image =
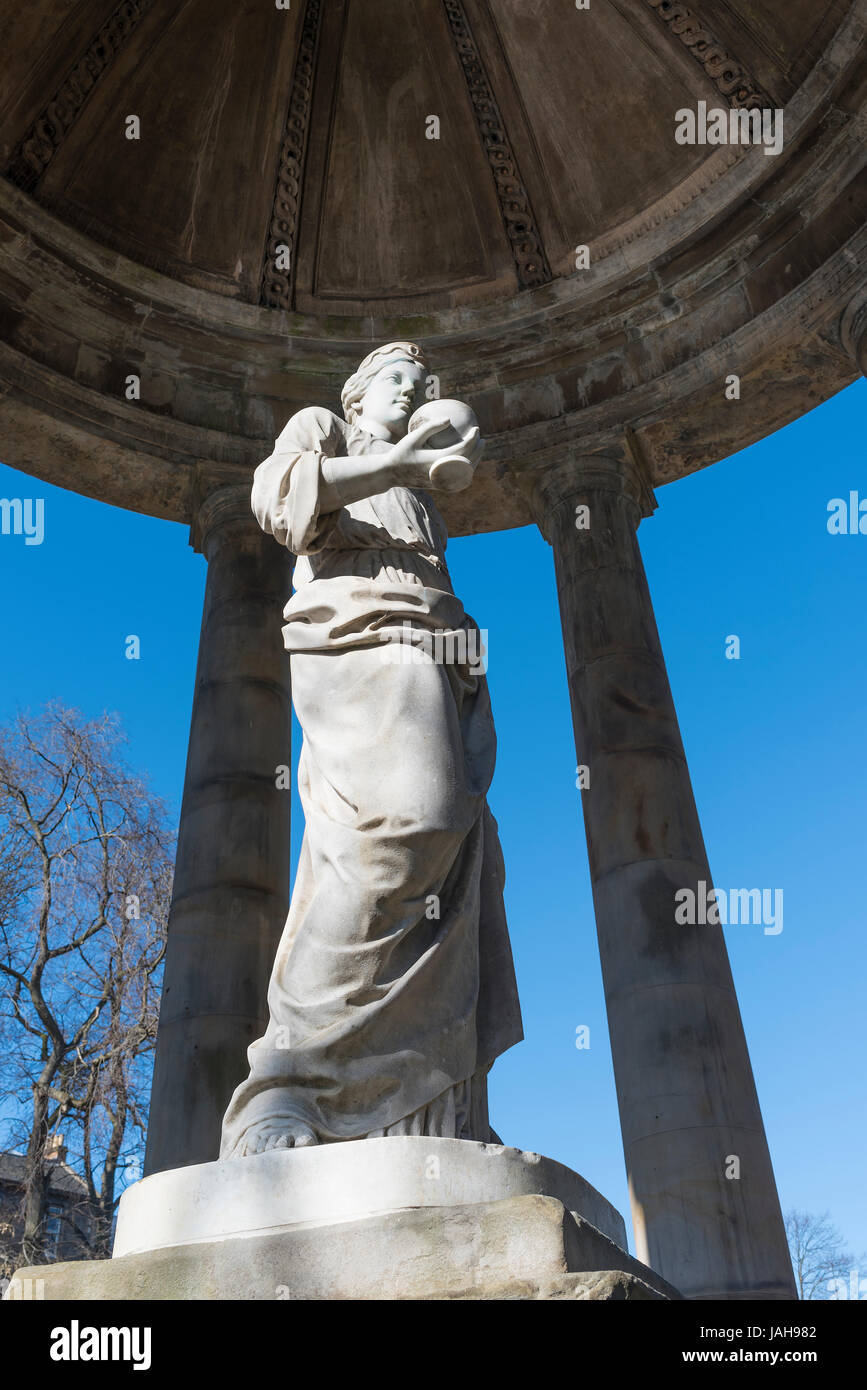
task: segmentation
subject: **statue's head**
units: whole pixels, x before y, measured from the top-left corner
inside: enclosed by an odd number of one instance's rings
[[[427,365],[421,350],[415,343],[395,342],[376,349],[365,358],[354,375],[345,384],[341,398],[344,415],[350,425],[357,424],[379,436],[397,439],[405,434],[408,421],[417,402],[418,393],[426,378]]]

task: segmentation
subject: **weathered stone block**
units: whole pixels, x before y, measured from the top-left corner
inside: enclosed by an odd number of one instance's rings
[[[102,1262],[78,1262],[18,1271],[6,1297],[16,1298],[16,1281],[40,1278],[46,1300],[299,1300],[556,1299],[677,1298],[676,1292],[587,1222],[573,1215],[555,1198],[531,1195],[459,1207],[419,1207],[330,1225],[298,1226],[276,1232],[262,1231],[223,1239],[141,1252]]]

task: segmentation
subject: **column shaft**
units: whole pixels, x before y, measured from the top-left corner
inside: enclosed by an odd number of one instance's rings
[[[247,1075],[246,1049],[267,1024],[266,992],[271,967],[288,908],[290,791],[276,787],[278,765],[290,763],[291,715],[288,659],[281,636],[281,612],[290,591],[290,555],[255,525],[246,489],[222,488],[204,502],[196,528],[198,544],[209,561],[181,816],[148,1134],[146,1174],[218,1158],[222,1116],[235,1086]]]
[[[578,760],[589,767],[590,784],[582,798],[609,1025],[638,1256],[691,1298],[794,1298],[795,1292],[778,1197],[722,930],[719,926],[677,924],[676,891],[712,882],[636,532],[643,486],[630,464],[597,458],[572,461],[539,484],[543,528],[553,544]],[[576,506],[590,506],[590,530],[576,529]]]

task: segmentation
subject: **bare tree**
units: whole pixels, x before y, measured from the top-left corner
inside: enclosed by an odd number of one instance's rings
[[[141,1146],[145,1126],[149,1052],[153,1049],[158,1008],[158,974],[164,953],[173,848],[164,807],[124,763],[119,721],[109,714],[91,721],[55,702],[34,718],[21,715],[0,734],[0,1028],[6,1042],[0,1062],[6,1144],[16,1136],[26,1152],[21,1263],[43,1260],[46,1195],[51,1169],[45,1155],[52,1132],[62,1121],[73,1163],[87,1184],[84,1205],[92,1220],[79,1222],[80,1235],[94,1256],[107,1254],[120,1172]]]
[[[786,1231],[800,1300],[831,1300],[835,1282],[842,1280],[848,1288],[850,1271],[857,1265],[856,1257],[844,1249],[843,1238],[831,1222],[829,1212],[817,1215],[790,1209],[785,1218]]]

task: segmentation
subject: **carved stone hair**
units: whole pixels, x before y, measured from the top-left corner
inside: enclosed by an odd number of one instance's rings
[[[407,361],[427,367],[426,360],[420,346],[410,342],[395,342],[376,349],[363,360],[358,369],[345,383],[341,396],[341,403],[345,419],[352,425],[360,412],[360,408],[365,394],[379,372],[392,361]]]

